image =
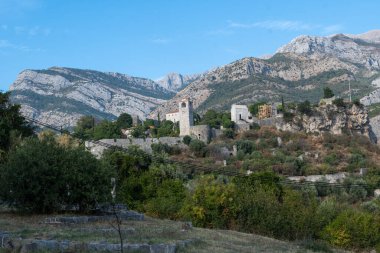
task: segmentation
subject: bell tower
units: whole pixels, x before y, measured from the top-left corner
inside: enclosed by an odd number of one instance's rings
[[[189,98],[188,98],[181,100],[179,103],[179,122],[180,132],[180,136],[190,135],[190,130],[193,125],[194,125],[193,114],[193,105]]]

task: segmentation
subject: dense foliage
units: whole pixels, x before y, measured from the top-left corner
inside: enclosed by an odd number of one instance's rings
[[[199,124],[205,124],[210,126],[210,127],[219,129],[222,125],[223,127],[224,128],[233,128],[234,125],[231,119],[230,113],[222,112],[218,112],[214,110],[208,110],[203,116]]]
[[[52,138],[40,140],[36,138],[32,138],[24,141],[18,146],[10,150],[7,161],[0,168],[0,194],[2,200],[22,211],[36,213],[49,213],[61,210],[62,206],[73,206],[82,211],[88,210],[97,204],[106,201],[110,191],[110,178],[112,174],[108,167],[102,164],[89,153],[82,148],[68,147],[61,146]]]
[[[24,117],[20,114],[20,105],[15,105],[11,103],[9,98],[11,94],[8,92],[4,93],[0,92],[0,161],[2,156],[1,154],[6,151],[11,147],[13,142],[19,140],[23,137],[29,136],[33,134],[33,130],[31,126],[26,122]]]
[[[333,92],[329,87],[325,87],[323,90],[323,98],[327,99],[330,98],[334,97],[334,93]]]

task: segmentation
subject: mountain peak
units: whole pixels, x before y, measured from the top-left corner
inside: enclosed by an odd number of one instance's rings
[[[174,92],[178,92],[184,88],[189,84],[197,79],[201,76],[201,74],[187,75],[183,75],[179,73],[173,72],[171,72],[166,75],[154,81],[156,82],[162,87],[166,89]]]
[[[347,36],[352,38],[356,38],[373,42],[378,43],[380,43],[380,30],[373,30],[360,34],[356,35],[352,35],[348,34]]]

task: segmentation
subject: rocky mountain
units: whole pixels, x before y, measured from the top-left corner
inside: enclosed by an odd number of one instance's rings
[[[154,80],[164,88],[171,91],[176,92],[180,91],[184,88],[189,84],[202,76],[204,74],[184,75],[177,73],[170,73],[165,76],[156,80]]]
[[[378,70],[380,67],[380,45],[376,42],[361,39],[361,37],[366,38],[370,36],[363,35],[353,36],[350,37],[342,34],[339,34],[327,37],[307,36],[297,37],[288,44],[278,49],[276,53],[288,53],[303,54],[315,58],[328,55],[344,60],[364,66],[369,69],[374,69]]]
[[[352,38],[356,38],[369,41],[372,42],[380,42],[380,30],[373,30],[362,34],[354,35],[348,34],[347,36]]]
[[[26,70],[21,72],[14,83],[10,87],[12,101],[22,105],[22,113],[27,116],[54,125],[67,127],[75,125],[76,121],[83,115],[92,115],[99,118],[114,119],[123,112],[138,116],[144,119],[151,110],[173,96],[174,93],[162,87],[150,79],[134,77],[118,73],[112,73],[69,68],[53,67],[45,70]]]
[[[151,117],[155,117],[158,113],[162,115],[176,108],[179,100],[185,97],[191,98],[194,102],[194,107],[200,114],[209,109],[217,109],[228,110],[233,103],[244,104],[260,101],[280,102],[282,97],[287,101],[301,101],[307,99],[316,103],[322,95],[323,86],[330,86],[336,94],[344,98],[348,98],[348,84],[350,80],[353,98],[360,98],[375,90],[380,77],[380,44],[376,41],[378,30],[367,34],[354,36],[340,34],[326,37],[308,36],[300,36],[277,50],[276,54],[267,59],[253,58],[255,57],[244,58],[210,71],[200,78],[191,83],[173,98],[159,106],[151,113]]]

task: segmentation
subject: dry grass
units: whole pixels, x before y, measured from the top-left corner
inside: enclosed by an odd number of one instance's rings
[[[277,240],[252,234],[248,234],[231,231],[194,228],[184,231],[181,222],[155,219],[147,217],[145,221],[124,221],[122,227],[125,230],[124,235],[125,241],[131,243],[164,243],[175,242],[190,239],[194,241],[190,246],[180,249],[179,252],[203,252],[207,253],[216,252],[276,252],[313,252],[307,250],[296,244]],[[118,239],[116,231],[109,230],[104,233],[104,229],[110,229],[111,225],[107,222],[101,222],[82,224],[54,224],[56,225],[42,223],[47,216],[43,215],[23,216],[7,212],[0,211],[0,231],[7,231],[18,237],[25,239],[45,239],[62,241],[66,240],[78,242],[99,242],[118,243]]]

